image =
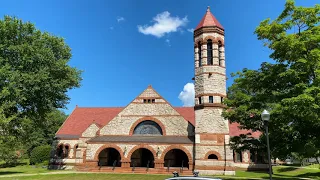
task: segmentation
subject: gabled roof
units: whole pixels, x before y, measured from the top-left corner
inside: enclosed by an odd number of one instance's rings
[[[97,124],[101,127],[105,125],[110,121],[123,109],[122,107],[102,108],[92,108],[80,107],[76,107],[73,111],[65,121],[56,134],[59,135],[81,135],[81,133],[87,129],[93,122]]]
[[[222,29],[224,29],[223,27],[218,21],[215,17],[210,11],[210,7],[208,6],[206,13],[198,25],[195,29],[195,30],[199,29],[203,27],[210,27],[214,26],[218,27]]]
[[[65,121],[61,127],[56,134],[56,136],[68,138],[70,136],[74,137],[78,137],[93,123],[95,123],[101,127],[102,127],[109,123],[118,113],[122,111],[124,107],[114,107],[96,108],[80,107],[76,107],[70,115]],[[189,122],[194,126],[195,124],[195,115],[193,107],[174,107],[175,110]],[[261,133],[259,132],[253,132],[250,130],[246,130],[240,129],[238,123],[230,123],[229,126],[229,131],[230,136],[237,136],[243,134],[251,133],[253,137],[258,138]]]

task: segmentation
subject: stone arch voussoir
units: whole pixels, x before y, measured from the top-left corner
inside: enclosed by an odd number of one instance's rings
[[[156,151],[150,146],[146,145],[145,145],[141,144],[143,145],[138,145],[134,147],[129,151],[127,155],[127,159],[131,161],[131,157],[133,153],[137,150],[142,148],[150,150],[154,157],[155,162],[157,160],[158,160]]]
[[[209,151],[205,154],[204,159],[208,159],[209,155],[213,154],[216,155],[219,161],[222,160],[220,153],[216,152],[218,151],[210,150],[212,151]]]
[[[149,120],[154,122],[158,124],[161,128],[162,132],[162,135],[165,136],[166,134],[166,129],[162,122],[159,120],[153,117],[149,116],[145,116],[145,117],[139,119],[132,124],[129,132],[129,135],[133,135],[134,130],[137,125],[142,122],[145,121]]]
[[[108,144],[101,146],[95,153],[94,160],[97,161],[99,160],[99,156],[100,152],[104,150],[105,149],[109,148],[113,148],[117,150],[119,153],[122,161],[124,158],[125,160],[124,155],[124,154],[121,148],[118,146],[114,144]]]
[[[170,150],[177,149],[181,150],[186,153],[187,156],[189,161],[189,164],[193,163],[193,161],[191,153],[184,147],[180,145],[172,145],[168,147],[161,153],[161,155],[160,160],[163,161],[164,161],[165,156]]]

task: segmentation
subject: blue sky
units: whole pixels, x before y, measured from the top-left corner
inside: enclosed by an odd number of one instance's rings
[[[25,1],[13,0],[1,1],[0,16],[13,15],[26,21],[31,21],[40,29],[65,38],[66,42],[72,49],[73,56],[69,64],[83,71],[83,79],[81,87],[68,92],[71,99],[65,111],[69,114],[76,105],[84,107],[113,107],[126,106],[150,84],[166,99],[174,106],[182,106],[183,102],[178,97],[186,84],[194,82],[190,79],[194,76],[194,68],[193,35],[189,30],[196,27],[205,13],[207,6],[211,6],[211,11],[224,27],[226,36],[225,40],[227,73],[229,78],[231,72],[235,72],[244,68],[257,69],[262,61],[269,61],[268,56],[271,51],[263,47],[261,43],[253,33],[259,22],[267,18],[273,19],[279,15],[284,7],[285,0],[270,0],[266,1],[248,0],[244,1],[232,0],[199,0],[195,1],[177,0],[163,0],[159,1],[141,0],[119,0],[115,1],[99,0],[58,0],[54,1],[34,0]],[[304,6],[313,6],[319,0],[297,0],[295,5]],[[147,25],[152,27],[157,21],[161,23],[165,22],[167,26],[162,31],[156,28],[146,29]],[[191,94],[191,92],[187,85],[185,95]],[[233,83],[230,77],[227,82],[228,87]]]

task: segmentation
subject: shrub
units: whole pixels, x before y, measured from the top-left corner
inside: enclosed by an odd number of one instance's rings
[[[34,148],[31,152],[30,157],[30,164],[34,164],[41,163],[45,161],[48,161],[50,157],[51,146],[49,145],[42,145],[44,146],[39,146]]]

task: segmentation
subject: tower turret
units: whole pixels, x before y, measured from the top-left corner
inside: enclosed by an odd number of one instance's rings
[[[204,16],[194,31],[195,72],[195,126],[195,137],[196,141],[195,148],[195,167],[201,174],[215,174],[218,172],[222,171],[226,174],[234,174],[232,152],[229,146],[229,123],[221,116],[224,106],[222,103],[224,98],[226,97],[226,76],[224,38],[224,28],[218,21],[210,11],[210,7],[208,7]]]

